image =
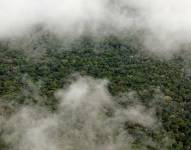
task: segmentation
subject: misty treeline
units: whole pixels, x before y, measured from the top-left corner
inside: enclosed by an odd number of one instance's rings
[[[136,34],[126,37],[110,36],[96,38],[89,35],[84,35],[79,38],[75,38],[71,40],[59,38],[54,34],[45,31],[39,26],[31,33],[19,38],[8,39],[0,42],[0,111],[1,118],[0,139],[0,149],[5,150],[88,150],[122,150],[127,149],[144,150],[189,150],[191,145],[191,101],[191,84],[189,51],[183,50],[173,54],[170,58],[159,57],[154,53],[146,51],[141,43],[139,36]]]

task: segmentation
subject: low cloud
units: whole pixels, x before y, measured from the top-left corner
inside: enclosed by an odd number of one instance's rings
[[[3,130],[3,139],[9,146],[11,150],[77,150],[81,149],[86,150],[113,150],[132,149],[131,147],[134,140],[133,136],[124,128],[125,123],[129,122],[153,130],[152,126],[157,126],[157,120],[154,111],[145,107],[145,106],[138,104],[131,105],[124,109],[117,104],[115,104],[114,97],[111,96],[107,89],[107,80],[98,80],[88,77],[80,77],[68,87],[58,90],[55,94],[56,98],[60,100],[57,111],[55,112],[51,112],[42,107],[34,106],[26,106],[19,109],[18,112],[12,115],[7,119],[3,119],[1,122],[1,130]],[[156,143],[151,145],[157,145]]]
[[[188,0],[154,0],[156,1],[150,0],[0,0],[0,18],[1,22],[0,27],[0,38],[2,39],[26,34],[36,25],[43,25],[48,30],[57,34],[57,35],[71,37],[77,37],[83,34],[98,36],[103,36],[113,34],[120,36],[124,35],[128,36],[130,32],[141,30],[143,31],[139,36],[144,42],[145,48],[159,54],[172,54],[181,49],[183,45],[189,45],[191,41],[190,39],[191,31],[191,21],[190,17],[191,13],[191,2]]]

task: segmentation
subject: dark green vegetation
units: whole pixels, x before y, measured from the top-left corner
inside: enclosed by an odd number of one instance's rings
[[[70,46],[66,46],[61,42],[55,38],[47,35],[43,35],[31,43],[30,48],[32,48],[31,55],[23,50],[22,46],[9,47],[9,42],[1,42],[0,49],[0,100],[11,103],[12,107],[18,106],[20,104],[25,104],[27,105],[36,104],[48,106],[53,112],[57,102],[54,97],[55,90],[68,85],[72,74],[77,73],[90,76],[97,78],[105,78],[109,80],[109,91],[114,95],[118,95],[132,91],[136,91],[140,100],[149,107],[155,105],[158,117],[162,124],[164,129],[156,133],[142,127],[134,126],[127,124],[129,132],[134,132],[136,137],[135,148],[141,147],[141,143],[143,138],[141,132],[145,132],[159,142],[163,142],[166,133],[172,140],[167,149],[176,150],[191,150],[191,77],[185,73],[184,64],[184,59],[175,56],[169,60],[164,60],[160,58],[152,57],[143,51],[137,46],[131,44],[133,39],[121,40],[114,37],[109,37],[101,41],[93,41],[89,38],[85,37],[78,40],[73,41]],[[0,149],[6,149],[6,145],[1,142]],[[39,51],[38,47],[46,50],[43,54],[38,52]],[[128,104],[124,101],[119,103],[124,106]],[[146,147],[151,150],[156,149],[151,146]],[[37,51],[33,56],[35,50]],[[163,149],[159,147],[158,149]]]

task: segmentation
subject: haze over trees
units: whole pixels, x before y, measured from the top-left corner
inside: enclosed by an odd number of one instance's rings
[[[184,54],[178,55],[174,55],[172,59],[163,59],[145,51],[141,49],[141,45],[131,41],[139,41],[135,37],[124,39],[120,39],[114,36],[110,36],[100,41],[96,41],[89,37],[85,36],[78,39],[66,46],[63,41],[55,38],[54,35],[44,33],[39,36],[31,40],[28,45],[21,44],[17,45],[20,42],[13,43],[5,42],[1,42],[0,55],[1,65],[0,63],[1,85],[1,114],[9,116],[23,106],[36,106],[45,107],[52,112],[57,111],[58,100],[55,96],[55,91],[62,88],[70,85],[79,75],[84,76],[90,76],[97,79],[106,79],[109,81],[107,88],[113,97],[113,101],[123,108],[128,109],[129,106],[133,106],[139,104],[144,105],[148,110],[154,108],[156,112],[156,117],[158,121],[157,125],[161,124],[159,129],[151,129],[142,125],[132,123],[127,120],[121,125],[124,125],[123,129],[132,134],[134,141],[129,145],[135,149],[143,149],[141,148],[152,149],[190,149],[191,127],[190,115],[191,81],[187,69],[183,69],[185,64]],[[1,129],[2,138],[1,143],[4,150],[11,148],[3,142],[5,129]],[[144,142],[149,136],[155,144]],[[26,52],[25,46],[33,50]],[[43,52],[39,52],[38,48],[44,49]],[[108,118],[112,114],[106,114]],[[163,141],[168,137],[169,141]]]
[[[0,150],[191,150],[191,53],[190,49],[191,21],[191,1],[186,0],[88,0],[0,0]]]

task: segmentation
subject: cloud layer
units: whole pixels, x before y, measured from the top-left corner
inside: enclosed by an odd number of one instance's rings
[[[32,26],[39,24],[44,25],[49,30],[61,35],[69,35],[75,37],[85,33],[101,36],[103,35],[114,34],[121,36],[122,33],[128,36],[128,31],[139,30],[143,30],[145,34],[141,35],[144,40],[145,46],[151,50],[159,52],[164,52],[166,51],[171,52],[175,51],[185,44],[190,44],[191,26],[191,21],[190,17],[191,13],[191,2],[188,0],[140,0],[0,0],[0,38],[11,37],[15,35],[20,35],[27,32]]]

